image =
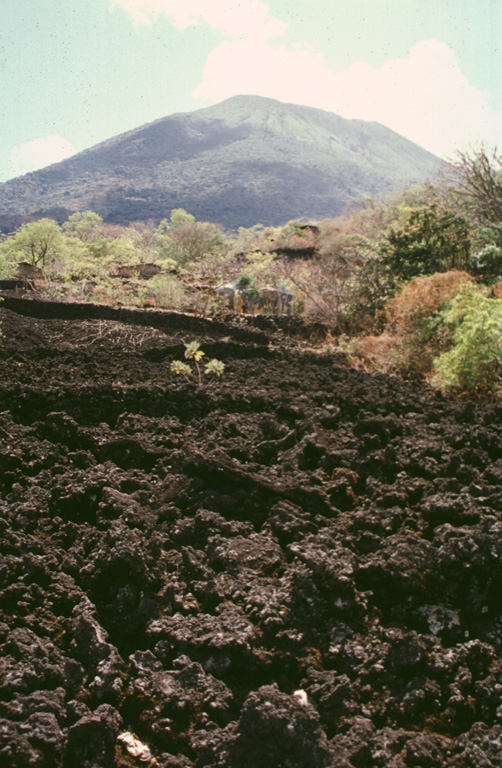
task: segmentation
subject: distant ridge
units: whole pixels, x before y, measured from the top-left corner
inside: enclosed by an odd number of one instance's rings
[[[189,113],[177,113],[119,135],[52,166],[0,184],[0,227],[7,232],[29,217],[47,215],[63,220],[73,211],[91,209],[101,214],[106,221],[126,224],[136,220],[159,219],[168,216],[173,208],[184,208],[199,219],[218,222],[230,228],[255,224],[278,225],[294,218],[320,218],[336,216],[364,198],[386,195],[398,189],[423,182],[439,173],[447,164],[419,146],[378,123],[346,119],[319,109],[289,104],[258,96],[235,96],[216,105]]]

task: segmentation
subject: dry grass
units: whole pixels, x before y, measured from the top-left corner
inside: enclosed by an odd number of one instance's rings
[[[356,367],[374,371],[385,372],[395,371],[397,367],[397,361],[400,355],[399,349],[400,345],[399,338],[387,332],[377,335],[370,335],[363,337],[357,338],[357,344],[353,358]]]

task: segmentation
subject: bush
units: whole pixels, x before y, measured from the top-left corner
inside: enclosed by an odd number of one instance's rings
[[[502,396],[502,300],[488,297],[486,290],[477,288],[472,284],[465,284],[442,315],[443,322],[453,330],[453,344],[451,349],[440,355],[434,362],[435,374],[431,382],[440,389],[482,395]]]
[[[472,282],[472,278],[467,272],[453,270],[448,272],[438,273],[430,276],[416,278],[405,285],[398,294],[388,301],[385,308],[387,323],[397,334],[405,336],[419,334],[426,340],[430,336],[431,330],[430,318],[436,314],[444,305],[454,297],[463,283]]]
[[[442,311],[455,296],[463,284],[471,283],[472,279],[466,272],[453,271],[417,278],[404,286],[399,293],[387,302],[384,314],[386,331],[379,336],[366,336],[358,339],[355,354],[358,363],[364,367],[392,372],[411,377],[430,375],[434,359],[451,344],[453,331],[444,321]]]
[[[342,336],[339,341],[339,348],[345,352],[350,362],[355,368],[386,373],[400,370],[402,355],[397,337],[384,331],[381,335],[369,335],[353,339],[348,344]]]
[[[392,331],[396,339],[396,348],[393,360],[396,371],[407,376],[428,375],[432,369],[433,359],[448,347],[451,342],[452,330],[444,323],[442,311],[455,296],[463,284],[472,283],[472,279],[466,272],[450,271],[416,279],[407,284],[400,292],[387,303],[385,310],[388,330]]]
[[[170,220],[163,219],[157,229],[157,248],[161,256],[171,258],[180,266],[198,261],[210,254],[218,254],[222,255],[228,252],[229,246],[222,228],[218,225],[208,222],[196,222],[194,217],[183,209],[174,209],[171,214]]]

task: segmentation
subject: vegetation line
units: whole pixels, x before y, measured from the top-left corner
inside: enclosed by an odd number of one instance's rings
[[[210,325],[212,332],[229,333],[226,321],[231,313],[233,338],[260,344],[268,343],[268,334],[245,327],[239,316],[252,314],[283,315],[288,322],[280,326],[289,331],[297,318],[324,325],[326,338],[321,350],[327,354],[342,351],[355,366],[422,379],[456,396],[502,398],[502,310],[502,156],[483,147],[474,153],[460,155],[449,179],[404,191],[383,202],[368,201],[342,217],[315,222],[292,221],[281,227],[255,226],[228,233],[212,222],[199,222],[184,209],[175,209],[159,222],[136,222],[126,227],[105,224],[99,215],[91,211],[75,212],[61,225],[49,218],[25,223],[0,242],[0,281],[13,280],[12,293],[5,292],[5,307],[41,317],[106,318],[158,328],[178,328],[200,333]],[[19,282],[44,304],[19,298]]]

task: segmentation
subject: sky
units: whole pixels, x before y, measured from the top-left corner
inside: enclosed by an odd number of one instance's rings
[[[0,182],[61,160],[109,138],[164,116],[209,106],[236,94],[257,94],[292,103],[318,107],[345,117],[380,122],[443,158],[454,161],[457,151],[473,151],[483,143],[490,148],[502,147],[502,3],[498,0],[43,0],[41,0],[2,0],[0,11]]]

